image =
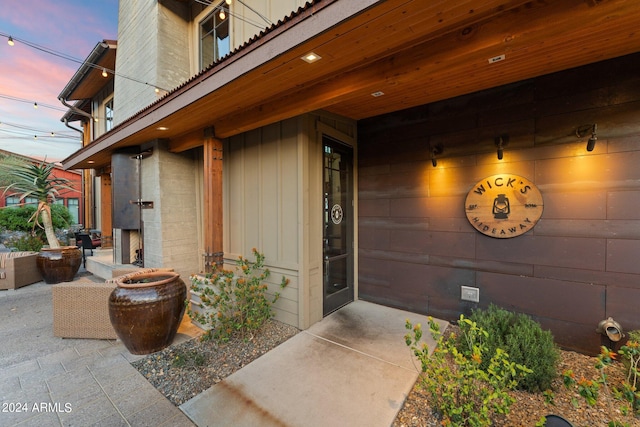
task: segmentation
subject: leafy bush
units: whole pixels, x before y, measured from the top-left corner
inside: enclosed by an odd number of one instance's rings
[[[29,251],[38,252],[43,248],[44,242],[39,236],[32,234],[27,234],[13,241],[8,242],[9,246],[13,247],[17,251]]]
[[[252,262],[242,256],[238,258],[236,271],[220,269],[208,274],[204,277],[195,275],[191,275],[191,291],[198,292],[204,309],[209,311],[209,314],[195,312],[189,308],[188,314],[195,321],[210,328],[204,338],[214,338],[220,341],[228,341],[234,333],[239,333],[244,339],[250,331],[260,328],[267,320],[273,317],[272,306],[279,298],[280,294],[276,292],[272,299],[268,299],[266,295],[267,285],[265,281],[270,275],[270,271],[264,267],[264,255],[259,253],[254,247],[253,251],[256,261]],[[281,289],[287,286],[289,280],[283,277],[280,285]]]
[[[479,327],[489,332],[487,343],[490,353],[500,348],[509,354],[511,361],[526,366],[534,372],[519,380],[518,388],[533,392],[539,392],[549,389],[553,380],[557,375],[557,369],[560,353],[554,341],[551,332],[542,330],[541,326],[527,315],[510,312],[493,305],[486,310],[474,310],[470,318],[477,323]],[[489,369],[489,361],[485,360],[481,365],[482,369]]]
[[[18,207],[9,207],[0,209],[0,227],[9,230],[31,232],[34,227],[33,221],[29,221],[33,216],[36,211],[36,207],[32,205],[27,205]],[[51,205],[52,219],[54,229],[60,229],[67,228],[72,221],[72,217],[68,209],[64,205],[56,204]]]
[[[421,324],[414,325],[407,319],[405,326],[409,331],[405,336],[406,343],[421,363],[422,374],[420,384],[430,396],[430,403],[442,416],[442,426],[468,426],[479,427],[492,425],[496,418],[508,413],[514,400],[507,392],[516,386],[521,378],[529,374],[531,370],[510,360],[508,355],[501,349],[490,350],[486,344],[489,334],[474,322],[461,316],[458,322],[461,328],[462,334],[460,341],[456,342],[455,335],[445,339],[439,330],[439,325],[429,317],[430,333],[437,343],[433,353],[429,357],[427,345],[420,342],[422,335]],[[488,369],[483,369],[479,366],[484,360],[488,361]],[[458,348],[458,343],[464,343],[463,349]]]

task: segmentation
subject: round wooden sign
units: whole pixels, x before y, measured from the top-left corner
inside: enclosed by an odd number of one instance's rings
[[[466,198],[465,205],[466,216],[473,227],[480,232],[488,236],[496,238],[510,238],[522,235],[533,228],[543,214],[543,201],[541,193],[532,182],[521,176],[509,174],[498,174],[486,178],[478,182],[469,192]]]

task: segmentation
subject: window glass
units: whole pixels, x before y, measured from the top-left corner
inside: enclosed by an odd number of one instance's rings
[[[71,215],[73,224],[78,224],[79,216],[79,199],[77,198],[68,198],[67,201],[67,207]]]
[[[230,52],[229,19],[228,6],[223,2],[210,14],[206,18],[200,22],[200,69],[202,70]],[[222,7],[225,11],[224,15],[220,13]]]
[[[114,105],[113,98],[106,102],[105,107],[105,129],[108,133],[113,127],[113,123]]]

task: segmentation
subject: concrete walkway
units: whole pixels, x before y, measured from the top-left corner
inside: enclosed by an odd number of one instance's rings
[[[199,426],[297,426],[304,427],[325,426],[366,427],[391,425],[417,378],[418,374],[408,347],[404,344],[405,318],[427,325],[427,319],[422,316],[366,302],[356,301],[339,310],[276,348],[179,407]],[[431,349],[433,342],[427,341]]]
[[[0,291],[0,426],[7,426],[231,426],[387,426],[391,424],[417,377],[417,373],[403,340],[405,318],[426,324],[426,317],[360,301],[352,303],[296,336],[178,408],[174,406],[129,363],[141,357],[130,354],[119,341],[101,340],[63,339],[52,336],[51,286],[41,282],[13,291]],[[189,339],[201,332],[186,320],[181,327],[175,343]]]

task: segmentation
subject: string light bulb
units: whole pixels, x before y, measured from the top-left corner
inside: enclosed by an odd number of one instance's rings
[[[37,102],[34,102],[34,109],[37,109],[38,107],[38,106]]]
[[[103,68],[102,72],[102,76],[106,78],[107,76],[108,78],[108,76],[107,72],[105,68]]]
[[[225,2],[227,5],[231,5],[232,1],[233,0],[225,0]]]
[[[8,45],[10,46],[14,46],[15,44],[14,40],[13,40],[12,36],[9,36],[8,39]]]
[[[222,21],[223,20],[226,18],[226,13],[225,15],[224,9],[221,8],[219,13],[219,17]]]

